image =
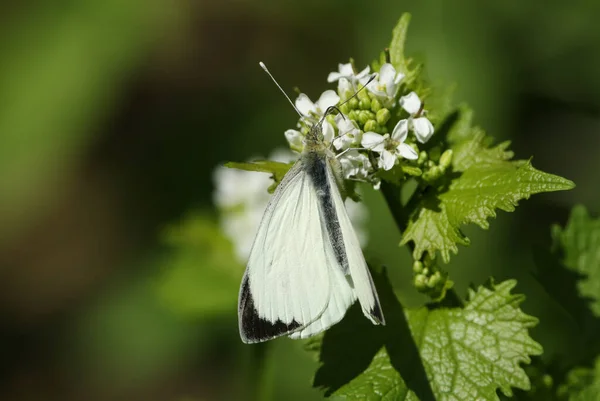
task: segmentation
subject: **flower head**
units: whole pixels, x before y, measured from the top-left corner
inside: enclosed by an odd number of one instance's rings
[[[410,114],[409,119],[401,120],[398,124],[403,123],[403,127],[407,133],[409,129],[413,131],[418,141],[424,143],[428,141],[434,132],[434,128],[431,122],[425,117],[421,115],[425,112],[422,109],[422,103],[417,94],[414,91],[402,97],[401,96],[399,103],[403,109]]]
[[[393,168],[399,156],[411,160],[417,160],[418,155],[412,147],[404,143],[407,136],[407,132],[399,122],[394,129],[391,136],[388,134],[383,135],[373,132],[365,132],[361,142],[362,146],[375,152],[380,153],[380,157],[377,165],[385,170],[389,170]]]

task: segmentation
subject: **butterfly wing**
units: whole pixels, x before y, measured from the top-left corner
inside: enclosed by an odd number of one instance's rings
[[[303,168],[301,160],[290,169],[276,190],[266,210],[260,225],[252,248],[240,291],[238,310],[241,338],[245,343],[261,342],[278,336],[299,333],[293,337],[306,337],[321,331],[340,320],[349,304],[354,300],[352,292],[346,279],[338,274],[332,250],[321,222],[317,191],[310,177]],[[320,322],[311,327],[314,321]]]

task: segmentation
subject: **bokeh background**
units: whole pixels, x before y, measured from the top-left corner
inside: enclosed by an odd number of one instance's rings
[[[302,349],[302,343],[282,338],[266,347],[242,345],[237,332],[236,301],[243,266],[233,259],[230,246],[217,230],[218,216],[212,204],[212,171],[217,164],[230,160],[242,161],[285,145],[283,131],[294,126],[297,116],[256,63],[263,59],[290,95],[296,85],[314,99],[327,88],[326,75],[353,56],[360,66],[372,61],[389,42],[391,30],[403,11],[413,13],[406,52],[427,64],[428,77],[439,88],[456,82],[455,100],[468,102],[476,111],[476,122],[499,140],[510,140],[518,158],[533,157],[535,167],[573,179],[578,187],[570,192],[540,195],[522,203],[515,213],[500,212],[487,233],[476,227],[466,228],[473,245],[461,249],[448,268],[460,294],[492,275],[497,279],[518,278],[518,291],[528,295],[524,309],[542,320],[532,335],[545,346],[547,359],[561,353],[561,346],[577,334],[564,312],[533,277],[532,246],[549,243],[550,223],[563,223],[573,203],[584,203],[594,214],[600,206],[600,47],[599,2],[581,0],[508,2],[500,1],[319,1],[85,0],[50,2],[2,2],[0,12],[0,400],[245,400],[260,396],[293,400],[321,399],[320,391],[310,388],[317,361]],[[419,306],[423,301],[411,286],[409,251],[395,247],[400,238],[378,193],[365,188],[364,197],[370,215],[368,257],[388,265],[399,297],[406,306]]]

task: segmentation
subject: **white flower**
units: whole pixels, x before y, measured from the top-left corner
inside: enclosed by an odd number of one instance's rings
[[[354,149],[351,149],[345,153],[340,157],[340,161],[344,178],[348,179],[353,178],[360,180],[366,180],[369,174],[372,170],[372,167],[368,157]]]
[[[339,114],[335,116],[335,121],[338,128],[338,136],[334,139],[333,143],[334,147],[338,150],[346,149],[352,146],[360,143],[362,131],[356,127],[352,120],[342,114]]]
[[[360,79],[360,83],[367,86],[366,87],[369,91],[389,105],[393,100],[398,90],[400,81],[404,78],[404,74],[400,72],[396,72],[395,68],[390,63],[386,63],[381,66],[378,77],[366,85],[370,77],[364,77]]]
[[[352,81],[358,80],[368,75],[370,71],[370,67],[368,66],[357,74],[354,71],[354,69],[351,63],[345,64],[338,64],[338,72],[331,72],[328,76],[327,81],[331,83],[339,80],[342,78]]]
[[[424,143],[428,141],[434,132],[434,128],[431,122],[424,116],[415,117],[415,115],[424,113],[421,109],[422,103],[417,94],[413,91],[407,95],[401,97],[399,102],[403,109],[407,111],[411,116],[406,120],[402,120],[397,124],[408,122],[402,126],[408,132],[409,128],[413,130],[418,141]]]
[[[287,129],[284,134],[288,142],[291,149],[297,152],[302,152],[304,145],[304,136],[299,130]]]
[[[391,136],[388,134],[383,135],[373,132],[368,132],[364,133],[361,143],[363,147],[374,151],[381,154],[377,165],[385,170],[389,170],[393,168],[398,157],[401,156],[407,159],[414,160],[418,158],[418,155],[412,147],[404,143],[407,136],[407,132],[400,123],[403,121],[407,124],[407,120],[403,120],[396,125]]]
[[[320,117],[324,114],[328,107],[337,105],[340,99],[340,98],[336,92],[332,90],[327,90],[321,94],[319,100],[314,104],[305,93],[301,93],[295,101],[295,105],[299,112],[303,114],[306,117]]]
[[[261,220],[264,209],[270,197],[266,190],[271,183],[269,175],[233,169],[220,166],[214,170],[213,177],[216,189],[213,195],[213,200],[216,206],[222,211],[220,221],[221,228],[226,236],[232,241],[236,255],[240,261],[245,261],[249,254],[254,239],[254,235]]]

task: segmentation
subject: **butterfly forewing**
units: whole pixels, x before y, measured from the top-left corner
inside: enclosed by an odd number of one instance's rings
[[[286,175],[276,190],[266,210],[260,225],[252,248],[240,291],[238,311],[239,315],[241,337],[246,342],[257,342],[293,332],[306,326],[320,317],[328,303],[330,290],[326,251],[323,247],[324,240],[319,215],[316,191],[300,160],[295,164]]]

